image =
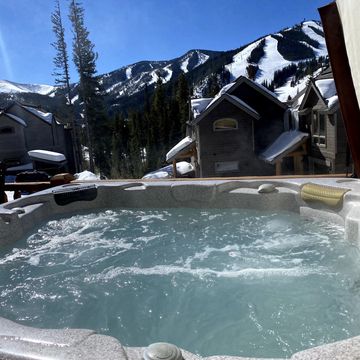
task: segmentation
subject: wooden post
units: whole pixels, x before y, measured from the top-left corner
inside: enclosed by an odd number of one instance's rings
[[[294,161],[294,174],[297,175],[303,175],[304,171],[303,170],[303,166],[302,157],[301,155],[297,155],[293,157]]]
[[[282,160],[278,160],[277,162],[276,160],[276,174],[277,176],[281,175],[281,168]]]
[[[173,177],[176,178],[177,178],[177,170],[176,165],[176,161],[174,158],[173,163]]]
[[[360,141],[358,141],[358,136],[360,132],[360,110],[352,77],[351,72],[341,21],[336,2],[333,2],[319,9],[320,16],[321,18],[331,65],[337,91],[341,111],[346,131],[349,146],[353,160],[356,175],[360,177]],[[358,35],[353,34],[354,38]]]
[[[6,167],[4,163],[2,162],[0,162],[0,204],[7,202],[7,196],[5,192],[5,175]]]

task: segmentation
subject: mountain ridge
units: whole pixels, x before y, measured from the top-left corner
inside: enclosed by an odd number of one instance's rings
[[[97,76],[110,110],[117,111],[129,105],[123,105],[136,102],[130,100],[137,97],[148,88],[152,89],[160,77],[163,83],[169,83],[177,78],[181,73],[185,74],[193,90],[193,94],[199,98],[206,95],[212,82],[217,82],[218,88],[242,75],[247,76],[260,83],[270,83],[274,81],[274,73],[282,71],[287,67],[327,56],[325,41],[320,21],[308,20],[284,29],[272,34],[265,35],[250,43],[235,49],[224,51],[193,49],[178,57],[168,60],[143,60]],[[49,85],[21,84],[0,79],[0,97],[4,98],[2,102],[24,97],[31,98],[32,94],[37,100],[51,97],[58,98],[62,92],[58,87]],[[299,91],[294,80],[289,78],[285,85],[288,90],[289,94],[283,89],[273,89],[283,102],[288,97]],[[77,82],[72,85],[72,103],[78,103],[77,88]]]

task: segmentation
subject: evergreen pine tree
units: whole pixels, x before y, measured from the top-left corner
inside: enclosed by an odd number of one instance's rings
[[[53,75],[55,76],[55,83],[65,89],[65,93],[66,103],[70,109],[70,116],[72,130],[71,135],[73,148],[75,171],[77,172],[81,171],[81,165],[82,161],[81,159],[80,142],[76,123],[74,119],[75,117],[71,102],[71,91],[70,84],[69,65],[67,47],[65,39],[65,30],[62,21],[61,10],[59,0],[55,0],[55,10],[51,15],[51,19],[56,40],[52,45],[56,51],[56,54],[53,60],[54,66],[55,67]]]
[[[140,129],[141,123],[141,116],[139,112],[132,112],[129,117],[129,153],[131,168],[131,174],[133,178],[138,178],[142,176],[144,172],[143,160],[141,150],[142,150],[141,145],[141,133]]]
[[[112,147],[111,154],[111,178],[126,178],[131,177],[129,166],[129,152],[128,145],[129,133],[127,123],[122,115],[118,114],[115,119],[114,124],[112,136],[111,147]]]
[[[80,4],[74,0],[71,0],[69,17],[72,25],[73,39],[73,59],[79,75],[79,96],[84,104],[84,118],[88,143],[90,164],[90,171],[95,172],[95,162],[100,171],[109,172],[109,148],[110,128],[104,125],[106,118],[103,99],[100,93],[100,87],[96,75],[96,66],[97,54],[94,50],[94,45],[89,39],[89,33],[84,23],[84,10]]]
[[[166,101],[165,92],[164,86],[160,77],[157,82],[151,106],[150,117],[152,124],[152,132],[151,136],[153,137],[154,144],[150,144],[152,150],[156,150],[152,155],[152,162],[156,163],[155,168],[157,168],[163,164],[164,158],[166,152],[169,144],[169,137],[170,129],[168,115],[168,105]]]
[[[176,99],[178,103],[179,110],[180,124],[180,131],[181,129],[180,137],[184,137],[186,133],[186,123],[189,119],[189,95],[190,97],[188,84],[185,76],[184,73],[181,73],[177,81],[176,90]]]

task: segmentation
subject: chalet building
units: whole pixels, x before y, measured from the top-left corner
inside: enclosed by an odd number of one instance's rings
[[[346,135],[338,100],[334,79],[330,67],[315,79],[310,81],[301,99],[300,105],[297,110],[298,113],[299,129],[309,134],[309,138],[307,144],[307,161],[308,171],[310,174],[329,173],[344,173],[348,171],[349,164],[349,159]]]
[[[274,175],[281,172],[281,161],[286,156],[291,156],[293,151],[300,146],[308,134],[299,134],[297,130],[295,138],[284,125],[289,123],[290,112],[287,105],[278,100],[274,94],[261,85],[241,76],[234,82],[224,87],[214,99],[192,99],[192,117],[189,122],[188,137],[173,148],[167,155],[167,161],[169,162],[191,156],[198,177],[240,176]],[[275,141],[280,138],[280,143]]]
[[[215,98],[201,99],[193,99],[191,103],[192,114],[188,126],[188,136],[167,153],[166,161],[174,163],[181,159],[191,158],[197,177],[213,177],[250,176],[292,174],[341,173],[346,172],[346,138],[331,70],[324,71],[315,81],[310,81],[306,89],[289,104],[281,103],[274,94],[262,86],[242,76],[232,83],[224,87]]]
[[[27,152],[31,150],[47,150],[62,153],[71,164],[73,157],[71,143],[71,138],[69,132],[65,129],[64,125],[59,122],[52,113],[46,112],[38,108],[24,105],[19,103],[15,103],[0,111],[0,161],[4,161],[10,166],[14,166],[26,164],[31,162]]]

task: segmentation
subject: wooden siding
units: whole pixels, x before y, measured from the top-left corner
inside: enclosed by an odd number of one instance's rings
[[[264,175],[271,175],[275,173],[274,166],[269,165],[258,159],[254,151],[253,125],[262,120],[256,120],[240,109],[229,102],[225,100],[220,104],[199,123],[197,132],[198,136],[198,152],[200,168],[200,177],[223,176]],[[213,131],[213,122],[222,118],[232,118],[238,121],[238,129],[225,131]],[[239,170],[227,172],[219,173],[215,171],[215,163],[220,162],[226,162],[229,161],[239,161]]]
[[[66,137],[65,130],[62,124],[58,124],[53,120],[51,124],[41,119],[17,104],[13,104],[7,111],[7,112],[19,117],[25,121],[27,125],[24,131],[26,151],[40,149],[58,152],[64,154],[66,158],[71,160],[73,156],[71,147],[69,142]],[[24,161],[30,161],[26,154],[27,159]]]
[[[284,131],[284,109],[255,89],[246,83],[241,83],[232,93],[232,95],[236,96],[244,101],[260,114],[261,119],[254,124],[255,138],[255,152],[260,152],[272,144],[277,137]]]
[[[13,133],[4,134],[0,134],[0,161],[21,161],[27,154],[25,145],[24,126],[20,125],[20,124],[4,115],[0,115],[0,128],[6,127],[10,127],[14,129]]]

